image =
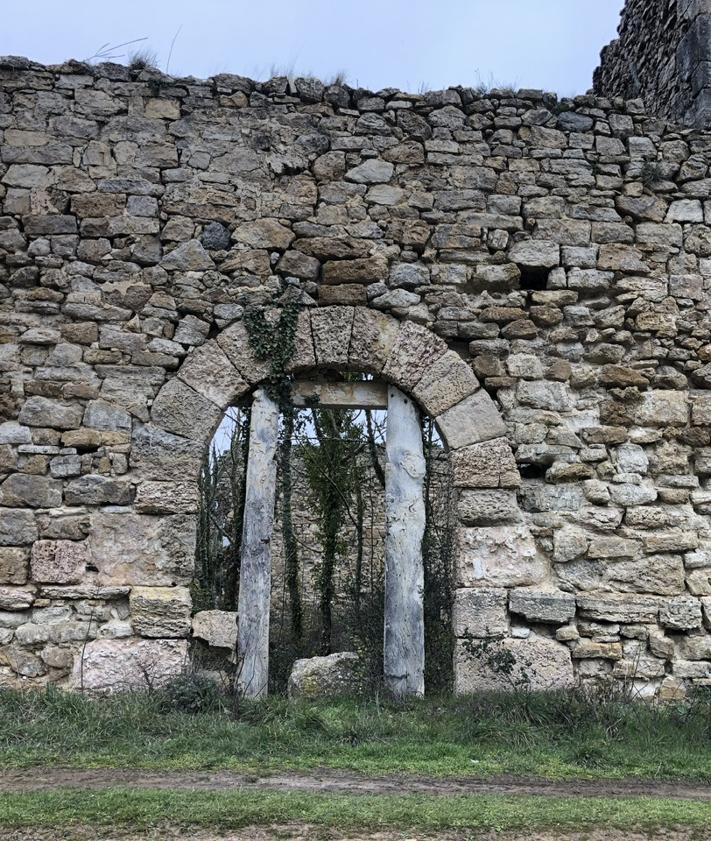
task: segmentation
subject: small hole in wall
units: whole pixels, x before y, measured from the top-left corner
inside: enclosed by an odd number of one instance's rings
[[[542,464],[527,463],[519,465],[519,471],[522,479],[544,479],[547,470],[547,466]]]
[[[525,290],[538,291],[547,289],[549,270],[544,268],[519,267],[521,272],[519,284],[521,290]]]

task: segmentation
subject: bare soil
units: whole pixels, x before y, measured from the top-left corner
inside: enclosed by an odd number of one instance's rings
[[[372,777],[354,773],[325,770],[307,773],[285,772],[262,776],[226,771],[174,772],[155,772],[130,769],[90,769],[35,768],[27,770],[0,770],[0,791],[11,792],[41,791],[62,788],[75,788],[97,790],[119,787],[157,789],[221,791],[237,788],[261,790],[356,794],[410,794],[453,795],[488,794],[623,798],[648,796],[669,799],[711,801],[711,785],[676,782],[629,780],[576,780],[560,781],[504,776],[485,779],[463,778],[435,778],[405,775]]]

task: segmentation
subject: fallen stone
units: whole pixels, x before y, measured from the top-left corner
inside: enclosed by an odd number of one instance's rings
[[[311,700],[359,695],[363,693],[366,685],[362,662],[355,652],[340,652],[326,656],[295,660],[288,682],[288,696],[293,699],[307,699]]]

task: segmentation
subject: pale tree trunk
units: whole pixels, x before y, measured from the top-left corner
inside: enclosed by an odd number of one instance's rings
[[[240,580],[238,607],[238,689],[244,697],[257,698],[266,696],[268,687],[269,630],[272,562],[271,541],[273,530],[276,483],[279,407],[262,388],[255,392],[252,405],[241,551]]]
[[[413,401],[391,385],[388,389],[388,407],[386,445],[386,495],[384,677],[386,688],[397,697],[424,694],[424,620],[423,597],[424,581],[422,547],[425,525],[425,508],[423,490],[425,463],[419,414]]]

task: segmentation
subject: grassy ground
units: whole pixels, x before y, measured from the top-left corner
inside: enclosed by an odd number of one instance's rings
[[[487,796],[465,797],[433,796],[383,796],[249,792],[221,792],[134,791],[115,789],[97,793],[61,790],[42,794],[0,794],[0,827],[51,827],[55,829],[76,825],[142,829],[166,824],[227,830],[250,826],[292,823],[296,822],[338,829],[392,828],[434,831],[456,829],[498,830],[573,829],[579,831],[594,827],[655,829],[660,827],[679,826],[703,828],[711,826],[711,804],[641,798],[632,800]]]
[[[193,697],[184,693],[135,694],[97,700],[50,690],[42,693],[0,693],[0,767],[64,766],[174,770],[229,769],[261,773],[276,770],[306,770],[317,767],[354,770],[370,774],[413,773],[434,776],[490,776],[496,774],[536,775],[555,779],[584,778],[628,778],[711,781],[711,700],[700,700],[690,705],[662,708],[630,703],[593,701],[574,695],[428,699],[403,705],[350,701],[323,703],[290,703],[277,697],[256,705],[244,705],[236,712],[223,707],[219,697]],[[198,713],[182,712],[175,708],[202,708]]]

